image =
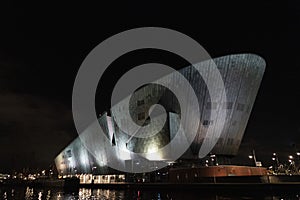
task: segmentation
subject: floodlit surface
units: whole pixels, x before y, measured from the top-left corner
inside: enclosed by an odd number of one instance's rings
[[[222,99],[221,93],[218,102],[211,102],[210,96],[205,83],[197,71],[190,67],[184,68],[178,71],[189,81],[199,101],[200,116],[194,120],[200,119],[200,128],[194,126],[198,122],[189,121],[184,125],[188,128],[183,133],[186,137],[175,138],[176,134],[179,129],[179,125],[181,113],[180,106],[176,97],[173,93],[163,86],[156,84],[150,84],[141,88],[134,93],[129,100],[129,109],[132,119],[137,125],[146,126],[152,123],[147,133],[140,132],[134,135],[130,135],[120,130],[117,124],[127,127],[127,130],[133,129],[127,121],[122,121],[122,115],[127,115],[123,111],[127,104],[122,101],[111,108],[112,116],[102,115],[99,119],[99,123],[105,133],[104,139],[100,141],[95,141],[95,137],[91,137],[91,132],[93,135],[93,124],[89,127],[76,139],[59,154],[55,160],[58,171],[68,174],[76,172],[87,173],[91,172],[93,166],[99,166],[94,170],[98,173],[107,173],[109,169],[106,167],[112,159],[120,160],[123,165],[129,165],[133,169],[140,170],[145,163],[153,165],[153,169],[159,167],[160,162],[171,162],[169,155],[176,151],[176,146],[189,139],[188,131],[197,128],[197,133],[190,147],[182,157],[188,159],[199,159],[199,152],[204,143],[215,146],[211,152],[217,155],[228,156],[232,156],[236,155],[242,139],[255,99],[265,68],[265,63],[263,59],[258,56],[251,54],[241,54],[221,57],[214,60],[223,78],[225,89],[227,99]],[[167,113],[166,123],[161,127],[159,115],[152,117],[149,121],[149,109],[154,104],[161,104]],[[80,139],[89,140],[93,141],[97,144],[95,152],[89,152],[83,145]],[[203,68],[208,63],[204,62],[193,66],[197,69],[205,69],[208,78],[210,74],[209,68]],[[221,127],[221,119],[225,112],[225,125],[222,129],[221,137],[215,134]],[[167,145],[173,139],[177,140],[170,146],[162,151],[157,151]],[[145,156],[137,157],[133,156],[131,152],[138,153]],[[138,137],[145,135],[152,135],[148,138]],[[93,158],[92,154],[97,156]],[[121,120],[116,122],[115,119]]]

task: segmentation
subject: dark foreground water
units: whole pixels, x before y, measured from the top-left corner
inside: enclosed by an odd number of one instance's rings
[[[7,200],[15,199],[17,200],[21,199],[30,200],[34,199],[43,200],[111,200],[131,199],[138,200],[162,200],[166,199],[173,200],[189,200],[193,199],[198,200],[220,200],[243,199],[247,200],[252,199],[268,199],[289,200],[287,199],[296,200],[300,199],[296,193],[294,194],[282,192],[282,195],[278,194],[274,195],[266,194],[256,194],[256,191],[250,191],[245,194],[238,194],[238,191],[227,191],[226,194],[209,193],[201,192],[193,190],[185,191],[178,191],[167,190],[161,191],[147,190],[143,191],[123,190],[94,189],[86,189],[82,188],[77,191],[73,192],[55,188],[41,188],[19,187],[13,188],[5,187],[0,189],[0,199]]]

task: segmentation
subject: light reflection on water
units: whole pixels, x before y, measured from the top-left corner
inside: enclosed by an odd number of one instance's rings
[[[58,188],[31,188],[29,187],[25,188],[19,187],[14,188],[0,188],[0,199],[7,200],[17,200],[21,199],[30,200],[93,200],[121,200],[125,199],[142,200],[165,200],[163,199],[172,200],[182,200],[180,199],[188,200],[192,199],[215,200],[226,200],[245,199],[249,199],[282,200],[300,200],[299,196],[295,194],[286,195],[278,196],[266,196],[262,194],[258,195],[234,195],[233,193],[229,195],[203,194],[203,192],[195,191],[160,191],[162,192],[151,190],[144,191],[128,190],[120,190],[98,189],[88,189],[82,188],[75,192],[67,192],[62,189]]]

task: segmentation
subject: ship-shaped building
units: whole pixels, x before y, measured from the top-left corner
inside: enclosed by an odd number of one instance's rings
[[[187,135],[191,132],[195,132],[189,143],[189,147],[183,152],[181,156],[174,160],[171,154],[179,148],[182,138],[176,138],[183,113],[181,102],[172,90],[156,82],[150,83],[139,88],[129,97],[112,106],[111,110],[101,115],[96,123],[100,126],[103,132],[101,137],[95,136],[92,125],[84,131],[55,158],[55,164],[60,175],[89,174],[117,174],[123,167],[138,172],[143,172],[143,166],[154,170],[164,165],[168,166],[172,165],[188,167],[205,164],[205,156],[208,152],[216,158],[215,164],[219,165],[230,164],[230,159],[237,154],[246,128],[265,69],[265,61],[259,56],[252,54],[238,54],[220,57],[177,70],[189,83],[196,96],[199,116],[189,118],[185,125],[186,130],[182,135]],[[221,76],[224,88],[217,92],[217,96],[212,98],[206,81],[203,77],[204,74],[209,80],[214,79],[210,65],[215,65]],[[157,103],[164,108],[165,114],[163,118],[164,124],[160,123],[162,119],[160,113],[152,117],[150,111]],[[173,80],[173,84],[181,84],[176,74],[166,77]],[[141,127],[148,127],[148,129],[134,129],[132,122]],[[185,104],[191,105],[189,94],[187,94]],[[158,151],[170,144],[175,140],[165,151]],[[209,151],[201,154],[205,145]],[[97,144],[93,147],[89,146],[92,141]],[[129,134],[125,131],[135,131],[135,134]],[[198,71],[202,69],[202,75]],[[122,166],[118,167],[115,162]]]

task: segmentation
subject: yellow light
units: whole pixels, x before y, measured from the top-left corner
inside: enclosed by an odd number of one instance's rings
[[[157,145],[153,144],[149,145],[147,149],[147,153],[146,158],[150,160],[160,160],[162,159],[162,155],[161,154],[158,150],[159,150]]]
[[[152,144],[152,145],[149,146],[147,150],[148,153],[154,153],[158,151],[158,147],[157,146]]]

